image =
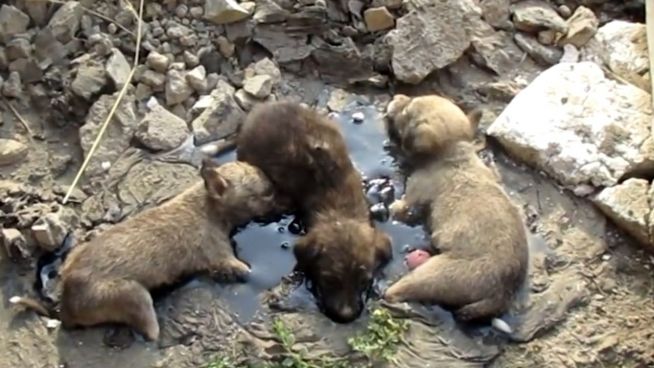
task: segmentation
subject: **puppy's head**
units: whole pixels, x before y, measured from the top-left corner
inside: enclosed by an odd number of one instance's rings
[[[287,201],[277,194],[273,185],[261,170],[254,166],[241,161],[229,162],[221,165],[208,158],[202,161],[201,173],[209,198],[219,207],[240,213],[247,217],[263,216],[272,212],[283,211],[288,205]]]
[[[472,140],[480,114],[475,112],[468,116],[457,106],[447,99],[436,95],[431,95],[412,98],[399,94],[393,97],[386,110],[386,125],[389,137],[399,145],[405,154],[416,156],[434,155],[450,144],[462,140]]]
[[[392,256],[391,240],[386,234],[364,222],[352,220],[318,223],[311,228],[308,233],[297,242],[294,248],[298,270],[304,273],[319,304],[325,315],[337,323],[348,323],[359,317],[364,307],[366,297],[372,286],[375,271],[389,261]]]

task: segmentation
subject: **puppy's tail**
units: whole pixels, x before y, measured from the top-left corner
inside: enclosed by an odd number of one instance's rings
[[[29,309],[34,311],[41,315],[52,318],[55,312],[52,310],[42,302],[36,299],[28,297],[20,296],[14,296],[9,299],[10,303],[14,305],[21,306],[26,309]]]

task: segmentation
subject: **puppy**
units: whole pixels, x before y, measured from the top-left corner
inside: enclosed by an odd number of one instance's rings
[[[294,247],[298,270],[304,273],[321,308],[327,316],[335,322],[346,323],[355,320],[363,310],[365,295],[372,285],[374,271],[387,262],[392,255],[390,238],[384,233],[374,228],[369,213],[369,205],[363,191],[362,177],[351,162],[344,139],[336,123],[312,110],[290,102],[275,102],[257,105],[248,116],[241,129],[237,143],[237,158],[261,168],[282,194],[291,198],[308,228],[307,234],[298,240]]]
[[[431,245],[438,254],[429,258],[409,259],[415,268],[386,290],[384,298],[391,302],[409,301],[438,304],[453,310],[456,317],[463,321],[485,320],[496,317],[506,311],[526,276],[528,260],[527,236],[520,212],[498,183],[498,179],[476,154],[475,146],[469,141],[474,132],[475,126],[457,106],[447,100],[436,96],[425,96],[412,99],[401,95],[394,98],[387,108],[389,132],[400,140],[402,149],[409,156],[420,156],[423,160],[407,180],[405,196],[391,205],[391,212],[394,218],[406,221],[414,221],[422,216],[427,217],[427,227],[431,234]]]
[[[63,264],[60,274],[61,301],[59,317],[64,327],[89,326],[105,323],[122,323],[130,326],[151,340],[158,340],[159,326],[149,290],[171,284],[185,276],[204,272],[223,280],[244,280],[250,272],[248,265],[237,259],[230,242],[229,234],[232,229],[256,217],[280,210],[273,185],[259,169],[242,162],[232,162],[217,166],[206,158],[201,169],[202,180],[162,205],[142,212],[124,222],[117,224],[89,242],[81,244],[72,249]],[[15,297],[10,302],[33,308],[42,313],[51,314],[44,306],[32,299]]]

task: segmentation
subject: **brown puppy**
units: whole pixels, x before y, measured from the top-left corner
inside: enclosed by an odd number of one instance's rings
[[[60,318],[64,327],[89,326],[105,323],[121,323],[129,325],[149,339],[156,340],[159,335],[159,326],[149,290],[173,283],[184,276],[204,272],[222,279],[243,280],[249,273],[249,267],[235,256],[229,236],[233,228],[255,217],[279,210],[273,186],[259,169],[242,162],[233,162],[218,166],[206,159],[200,172],[204,182],[199,182],[164,204],[142,212],[124,222],[117,224],[90,241],[74,247],[66,259],[60,272],[61,302]],[[10,301],[43,311],[32,299],[15,297]]]
[[[526,277],[528,258],[527,236],[520,212],[497,182],[497,177],[479,158],[472,143],[468,141],[474,131],[474,125],[456,105],[438,96],[428,96],[411,99],[405,96],[396,96],[388,107],[388,126],[401,140],[402,148],[411,156],[419,155],[424,159],[407,180],[406,195],[391,206],[392,215],[397,219],[413,220],[422,214],[428,216],[427,224],[431,234],[431,246],[440,253],[428,259],[387,289],[384,298],[390,302],[410,301],[439,304],[454,311],[456,317],[464,321],[489,319],[498,316],[507,310],[516,292]]]
[[[294,248],[298,269],[305,274],[320,305],[328,317],[337,322],[350,322],[359,316],[364,306],[364,295],[372,285],[374,271],[389,260],[392,255],[390,238],[384,233],[374,228],[370,219],[368,203],[363,192],[362,178],[351,162],[344,139],[336,123],[312,110],[291,102],[277,102],[257,105],[251,112],[242,127],[237,144],[237,158],[261,168],[276,186],[281,193],[291,198],[308,226],[308,233],[298,240]]]

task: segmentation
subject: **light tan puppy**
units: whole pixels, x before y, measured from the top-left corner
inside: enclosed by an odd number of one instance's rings
[[[60,318],[64,327],[89,326],[106,323],[122,323],[132,327],[149,339],[156,340],[159,335],[159,326],[149,290],[174,283],[185,276],[204,272],[223,280],[243,280],[249,273],[249,267],[235,256],[229,237],[231,230],[255,217],[281,210],[273,185],[259,169],[242,162],[232,162],[217,166],[209,160],[204,160],[201,172],[203,180],[162,205],[142,212],[131,218],[110,228],[90,241],[74,247],[64,261],[60,274],[61,304]],[[15,296],[10,302],[34,308],[43,313],[51,314],[38,301]]]
[[[389,134],[399,140],[403,151],[410,157],[419,158],[419,164],[407,180],[405,196],[391,205],[391,212],[394,218],[406,221],[414,221],[423,217],[430,232],[433,251],[440,253],[426,260],[386,290],[384,298],[392,302],[410,301],[441,305],[452,310],[459,320],[467,321],[491,319],[506,311],[526,276],[528,257],[527,237],[521,214],[498,183],[498,179],[476,154],[476,148],[470,141],[474,135],[475,124],[452,102],[437,96],[427,96],[412,98],[398,94],[387,108]]]

